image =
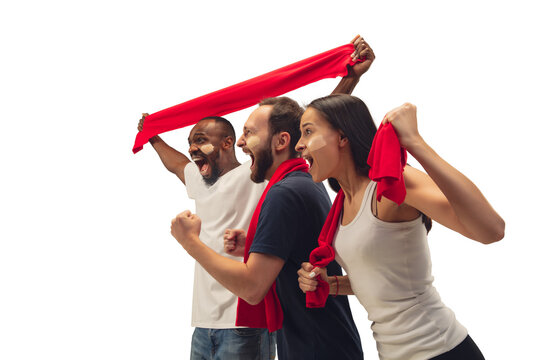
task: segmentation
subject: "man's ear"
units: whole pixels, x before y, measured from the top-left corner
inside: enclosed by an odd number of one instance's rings
[[[287,132],[281,132],[279,133],[274,135],[273,138],[273,146],[276,152],[278,153],[284,150],[288,151],[291,139],[290,134]]]
[[[235,143],[234,139],[230,136],[227,136],[222,140],[221,145],[222,149],[225,150],[230,148],[234,148]]]

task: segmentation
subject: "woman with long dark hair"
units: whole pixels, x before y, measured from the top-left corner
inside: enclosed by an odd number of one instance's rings
[[[504,235],[504,222],[472,182],[440,157],[424,140],[418,132],[415,105],[405,104],[389,112],[382,122],[392,124],[401,146],[421,164],[427,174],[407,165],[403,173],[406,195],[401,206],[383,196],[380,201],[375,198],[377,183],[369,180],[367,158],[377,129],[366,106],[360,99],[346,95],[332,95],[313,101],[307,108],[301,120],[301,137],[296,148],[309,163],[313,180],[319,182],[329,178],[333,190],[342,190],[344,197],[340,220],[332,244],[337,262],[347,271],[348,276],[327,278],[325,268],[315,268],[309,263],[304,263],[298,272],[300,288],[305,292],[316,290],[318,283],[313,277],[317,275],[330,284],[330,295],[355,295],[367,310],[381,359],[483,359],[481,352],[469,336],[467,331],[456,319],[452,311],[443,304],[436,290],[432,285],[431,262],[427,240],[431,219],[471,239],[487,244],[500,240]]]

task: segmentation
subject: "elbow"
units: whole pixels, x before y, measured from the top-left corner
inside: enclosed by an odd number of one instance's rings
[[[480,241],[484,244],[491,244],[499,241],[503,239],[505,235],[505,224],[504,220],[500,219],[500,220],[496,226],[495,225],[490,233],[490,234]]]
[[[246,291],[245,295],[241,297],[244,301],[245,301],[250,305],[256,305],[260,303],[265,297],[268,290],[264,291],[260,289],[255,287],[252,287]]]

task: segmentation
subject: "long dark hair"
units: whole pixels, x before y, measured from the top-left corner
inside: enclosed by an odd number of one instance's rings
[[[361,99],[348,95],[339,94],[335,95],[331,95],[314,100],[308,106],[318,111],[329,123],[334,129],[340,132],[348,139],[352,154],[356,170],[361,175],[368,176],[369,170],[369,166],[367,160],[377,128],[367,107]],[[338,192],[341,188],[338,182],[335,178],[329,178],[328,181],[330,186],[334,191]],[[429,232],[432,226],[431,219],[421,212],[423,221],[427,231]]]

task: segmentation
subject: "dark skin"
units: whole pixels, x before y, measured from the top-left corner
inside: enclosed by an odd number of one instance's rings
[[[332,94],[348,94],[350,95],[358,83],[362,75],[367,72],[375,59],[375,54],[367,42],[358,34],[350,43],[355,45],[355,50],[351,55],[352,60],[360,59],[364,61],[356,63],[352,66],[348,66],[348,72],[347,76],[343,77],[338,85]]]

